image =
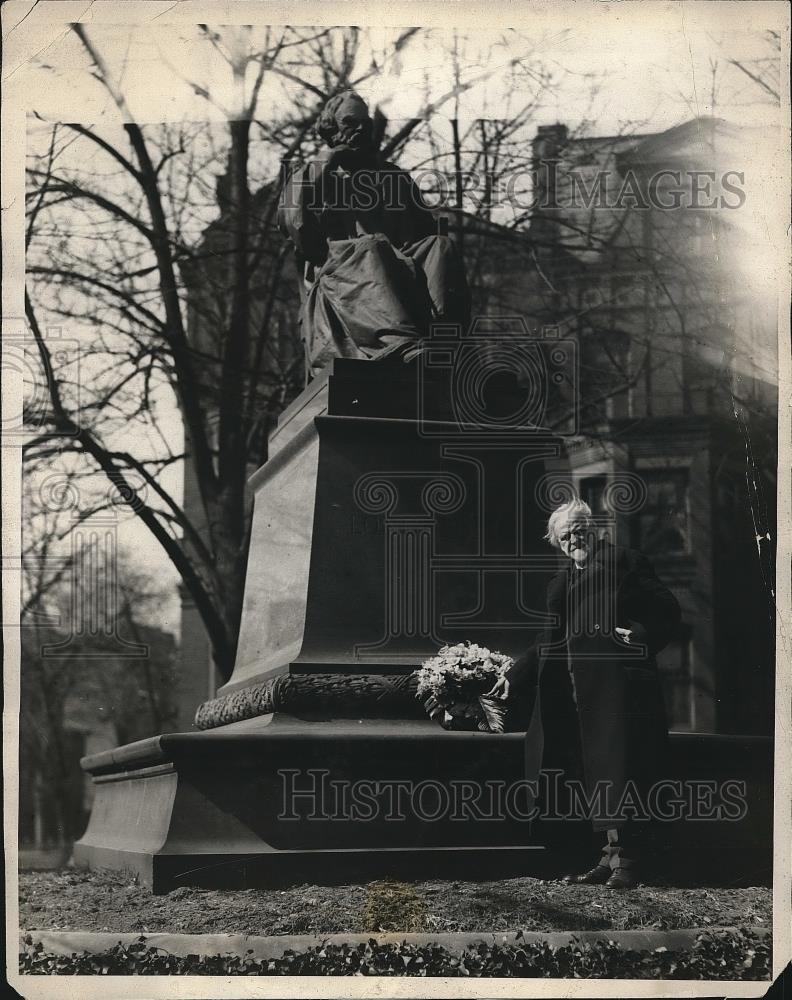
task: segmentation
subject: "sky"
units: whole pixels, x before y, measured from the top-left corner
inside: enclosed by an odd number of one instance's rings
[[[627,122],[645,121],[649,130],[667,128],[697,114],[712,114],[712,63],[717,63],[716,112],[736,121],[753,122],[767,118],[768,110],[751,81],[727,61],[760,59],[768,53],[763,32],[785,21],[785,4],[716,2],[556,2],[551,4],[488,5],[485,25],[464,15],[470,4],[447,4],[440,20],[433,4],[343,5],[341,20],[332,21],[333,3],[322,4],[323,23],[366,23],[374,9],[398,25],[427,24],[427,35],[410,43],[365,90],[370,100],[383,100],[391,117],[409,116],[417,110],[427,75],[434,92],[443,92],[450,80],[450,65],[442,44],[457,32],[466,70],[493,72],[529,41],[535,59],[556,71],[565,86],[543,103],[539,119],[574,122],[592,116],[601,131],[616,132]],[[207,105],[185,81],[212,82],[219,106],[232,104],[230,78],[195,30],[189,15],[199,4],[178,4],[179,22],[173,4],[100,3],[92,4],[84,24],[110,64],[118,70],[127,100],[138,120],[197,119],[224,113]],[[22,101],[46,117],[95,116],[105,102],[99,87],[86,87],[84,54],[66,22],[86,10],[84,3],[42,3],[8,34],[2,74],[11,100],[23,94]],[[502,97],[502,80],[496,70],[489,84],[474,89],[464,98],[461,113],[475,118],[487,109],[491,117]],[[270,14],[275,22],[280,6],[262,2],[253,7],[240,3],[216,4],[208,10],[215,24],[244,21],[247,10],[259,19]],[[4,6],[5,24],[32,4],[14,0]],[[374,29],[375,45],[385,47],[398,28]],[[296,8],[303,18],[288,23],[311,24],[312,5],[304,3]],[[588,105],[591,80],[597,80],[601,90],[593,108]],[[53,86],[52,68],[65,86]],[[450,27],[449,10],[460,11]],[[131,24],[140,7],[139,24]]]
[[[323,4],[316,14],[310,4],[189,3],[40,2],[37,6],[13,0],[3,6],[5,42],[3,66],[4,101],[17,112],[49,119],[99,123],[111,134],[123,125],[102,87],[90,77],[85,53],[67,22],[80,19],[116,75],[134,117],[140,121],[223,120],[235,101],[229,73],[197,31],[194,23],[247,23],[267,17],[275,24],[370,23],[373,9],[390,24],[372,29],[371,48],[361,54],[361,68],[375,55],[383,70],[361,89],[372,104],[380,104],[392,120],[415,116],[429,92],[434,98],[447,92],[454,78],[449,53],[456,43],[464,75],[481,80],[460,99],[459,118],[498,117],[510,88],[532,94],[534,66],[552,72],[558,86],[542,91],[535,117],[536,125],[562,121],[575,130],[589,121],[595,134],[664,130],[698,115],[717,114],[732,122],[761,129],[777,121],[779,113],[732,59],[756,70],[768,53],[767,28],[784,31],[785,3],[680,2],[571,2],[470,5],[463,3]],[[132,517],[119,525],[119,542],[173,585],[173,598],[162,610],[162,623],[172,629],[177,623],[176,574],[156,543]],[[426,25],[426,31],[395,57],[391,45],[403,25]],[[517,51],[531,51],[519,82],[509,83],[507,68]],[[175,443],[182,430],[176,407],[163,400],[163,418]],[[288,93],[280,81],[265,82],[261,103],[284,101]],[[180,495],[179,472],[170,471],[165,486]],[[202,88],[211,89],[213,104],[199,96]],[[451,115],[451,102],[439,112]],[[35,142],[35,124],[27,140]]]

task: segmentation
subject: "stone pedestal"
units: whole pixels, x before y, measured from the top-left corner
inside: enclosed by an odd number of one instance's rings
[[[564,463],[560,440],[531,426],[509,426],[508,415],[520,411],[521,391],[506,384],[480,403],[481,421],[455,411],[447,370],[431,368],[423,357],[414,363],[337,360],[283,413],[270,444],[270,460],[250,480],[256,499],[237,662],[231,680],[196,715],[202,732],[161,736],[83,760],[97,787],[89,829],[74,850],[77,864],[130,868],[159,891],[175,884],[254,885],[277,880],[372,874],[490,871],[504,867],[528,871],[539,848],[532,841],[528,789],[508,807],[493,805],[497,819],[477,821],[468,799],[490,783],[515,786],[525,779],[525,716],[512,715],[511,733],[446,732],[428,719],[414,694],[413,670],[444,643],[468,639],[508,653],[521,653],[544,623],[543,594],[557,561],[541,540],[547,515],[539,482]],[[368,789],[368,804],[316,806],[313,783]],[[391,797],[407,794],[393,814],[387,812]]]
[[[447,380],[423,366],[338,360],[284,412],[270,443],[270,460],[250,480],[255,496],[250,553],[235,673],[216,699],[198,713],[202,728],[262,713],[259,694],[284,676],[342,674],[349,680],[351,714],[362,711],[354,689],[360,675],[407,676],[444,643],[468,639],[508,653],[523,652],[544,622],[544,592],[558,561],[542,539],[547,513],[539,483],[564,463],[561,440],[534,428],[464,424],[456,420]],[[520,399],[509,399],[504,388],[492,405],[516,410]],[[380,699],[374,715],[389,714],[386,700]],[[319,692],[325,680],[308,686]],[[317,696],[319,716],[327,716]]]
[[[181,884],[241,888],[291,882],[343,882],[369,877],[466,877],[536,869],[528,821],[476,822],[457,795],[453,803],[442,798],[452,782],[474,788],[495,774],[505,783],[518,783],[523,773],[522,735],[490,736],[472,733],[448,733],[430,724],[397,720],[375,724],[357,720],[314,722],[280,716],[274,723],[258,718],[204,732],[162,736],[94,757],[87,764],[96,783],[96,798],[88,830],[75,849],[76,864],[133,870],[157,893]],[[528,809],[525,800],[515,803],[518,810]]]

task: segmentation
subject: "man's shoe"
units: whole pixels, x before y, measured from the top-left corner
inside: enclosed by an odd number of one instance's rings
[[[613,870],[609,877],[604,883],[606,888],[620,890],[633,889],[638,883],[638,879],[634,868],[619,867]]]
[[[566,884],[573,885],[577,884],[602,885],[608,882],[612,874],[612,870],[608,867],[597,865],[592,869],[581,875],[567,875],[561,880]]]

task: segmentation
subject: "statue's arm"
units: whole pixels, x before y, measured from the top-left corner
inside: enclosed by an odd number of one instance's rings
[[[426,204],[420,189],[413,179],[411,175],[407,174],[410,190],[410,200],[411,212],[416,233],[416,238],[420,239],[437,233],[437,225],[434,215]]]
[[[311,163],[294,171],[286,180],[281,195],[278,213],[278,224],[281,231],[293,242],[298,260],[307,261],[318,267],[323,264],[327,253],[327,244],[320,225],[319,218],[321,206],[318,180],[321,174],[321,164]]]
[[[404,244],[413,243],[428,236],[437,235],[437,225],[434,215],[427,205],[420,189],[409,172],[386,160],[382,166],[385,173],[392,175],[386,190],[388,194],[388,208],[394,208],[393,198],[395,194],[395,203],[403,214],[406,225],[403,224]]]

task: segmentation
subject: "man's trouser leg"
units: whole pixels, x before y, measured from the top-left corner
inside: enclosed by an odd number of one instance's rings
[[[614,870],[618,868],[634,868],[638,863],[640,856],[640,847],[641,835],[635,823],[627,823],[620,827],[606,829],[606,844],[603,848],[600,864]]]

